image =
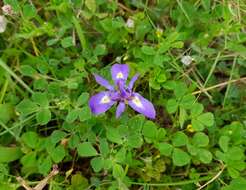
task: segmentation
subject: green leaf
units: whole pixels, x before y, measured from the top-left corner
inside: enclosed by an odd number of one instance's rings
[[[107,133],[106,131],[107,139],[110,141],[118,144],[122,144],[123,140],[122,142],[122,138],[120,134],[118,129],[110,127],[108,128],[107,129]]]
[[[126,150],[123,146],[115,155],[115,161],[119,163],[124,163],[125,161],[126,154]]]
[[[26,169],[35,168],[36,168],[37,162],[36,158],[37,156],[36,152],[30,152],[26,154],[21,158],[21,163]]]
[[[74,149],[76,148],[80,141],[80,137],[77,135],[79,134],[75,134],[70,137],[68,142],[69,148]]]
[[[175,113],[176,112],[179,105],[177,101],[175,100],[177,99],[169,99],[166,104],[166,108],[169,114],[170,113]]]
[[[195,119],[192,119],[192,128],[196,131],[202,131],[204,129],[204,125],[202,123]]]
[[[155,49],[152,47],[144,45],[144,46],[141,47],[141,50],[144,54],[149,55],[155,55],[156,53]]]
[[[172,48],[183,48],[184,44],[182,41],[179,41],[172,43]]]
[[[155,78],[150,78],[149,82],[149,86],[154,89],[156,90],[160,90],[161,86],[160,85],[156,80]]]
[[[163,53],[164,53],[170,49],[171,44],[167,41],[163,41],[162,43],[161,41],[160,47],[158,51],[158,52],[162,54]]]
[[[20,5],[18,1],[19,0],[4,0],[4,4],[8,4],[11,5],[12,9],[13,7],[14,12],[19,12],[20,10]]]
[[[173,148],[173,146],[167,143],[158,143],[157,146],[158,150],[159,150],[161,155],[168,156],[170,156],[172,152]]]
[[[204,108],[202,104],[198,103],[196,103],[192,106],[191,111],[191,117],[196,117],[200,115],[203,111]]]
[[[72,123],[73,122],[78,118],[79,114],[80,114],[78,109],[74,109],[70,111],[69,112],[67,115],[65,120],[67,121],[65,122]]]
[[[78,97],[77,101],[76,106],[81,106],[87,103],[89,98],[89,93],[85,92],[84,92]]]
[[[56,146],[58,147],[53,148],[51,152],[50,151],[50,155],[52,159],[55,163],[60,163],[64,158],[66,154],[64,147],[61,145]]]
[[[12,117],[13,115],[14,117],[14,108],[11,104],[5,103],[7,104],[0,104],[0,121],[4,123],[5,125]]]
[[[97,12],[96,11],[97,5],[96,0],[85,0],[85,4],[88,9],[93,13]]]
[[[155,54],[154,57],[153,64],[160,67],[163,67],[163,63],[166,59],[166,57],[162,55],[158,54]],[[158,83],[162,83],[166,81],[166,77],[165,73],[162,73],[161,76],[158,76],[157,81]]]
[[[132,134],[128,136],[127,139],[127,145],[132,148],[140,148],[142,146],[143,142],[142,136],[139,134]]]
[[[221,189],[222,190],[245,190],[246,183],[246,179],[242,177],[237,177],[237,178],[232,180],[229,185],[226,186]],[[229,172],[230,174],[230,171]]]
[[[164,73],[162,73],[158,75],[157,80],[158,83],[164,83],[165,82],[167,78],[166,79],[166,74]]]
[[[184,122],[185,122],[187,118],[187,114],[185,109],[181,108],[180,107],[179,118],[180,127],[183,128]]]
[[[145,121],[145,120],[144,116],[139,114],[140,115],[136,115],[133,117],[131,117],[128,121],[127,125],[129,126],[129,130],[133,133],[133,132],[137,133],[141,133],[143,125],[144,125]]]
[[[121,165],[117,164],[114,164],[113,167],[113,174],[114,178],[118,178],[117,179],[119,178],[122,179],[125,175],[124,171]]]
[[[0,163],[6,162],[6,163],[14,161],[20,159],[23,154],[20,147],[6,147],[0,146]]]
[[[79,117],[81,122],[86,121],[90,119],[92,115],[91,116],[91,111],[89,107],[90,106],[85,106],[80,110],[79,115]]]
[[[194,130],[198,131],[202,131],[204,128],[204,126],[208,126],[208,127],[213,125],[214,123],[214,117],[212,113],[208,112],[209,113],[204,113],[198,116],[199,117],[192,118],[192,126],[194,129]]]
[[[104,163],[104,161],[102,157],[96,157],[92,159],[91,162],[90,161],[92,167],[95,172],[99,172],[103,169]]]
[[[160,141],[158,142],[163,141],[164,141],[166,137],[167,132],[166,131],[164,128],[159,128],[158,130],[157,137],[157,141]]]
[[[21,65],[20,70],[21,74],[24,76],[34,77],[37,73],[37,72],[34,68],[29,65]]]
[[[80,143],[77,148],[79,156],[83,157],[87,157],[96,156],[98,154],[96,150],[92,145],[90,142],[83,142],[85,143]]]
[[[209,139],[207,135],[201,132],[197,132],[194,136],[193,135],[192,142],[195,146],[200,147],[206,147],[209,143]]]
[[[45,157],[39,159],[38,162],[38,169],[41,174],[46,175],[50,172],[52,165],[52,161],[50,157],[49,156],[45,156]]]
[[[46,93],[36,92],[32,95],[32,97],[33,101],[37,103],[39,105],[44,108],[47,108],[49,106],[49,102],[47,96],[47,94]]]
[[[205,164],[209,164],[212,160],[212,156],[211,152],[207,150],[202,148],[203,149],[198,149],[197,153],[198,151],[198,157],[201,162]]]
[[[93,52],[95,56],[106,55],[107,53],[107,48],[105,44],[97,44],[96,47]]]
[[[23,7],[23,15],[25,19],[30,19],[36,16],[36,9],[33,5],[29,4],[25,4]]]
[[[158,133],[157,127],[154,122],[150,121],[148,121],[144,124],[142,132],[145,138],[154,139],[157,137],[157,133]]]
[[[28,99],[26,99],[22,101],[16,106],[17,113],[18,111],[21,115],[26,116],[35,112],[39,109],[38,108],[37,104],[36,104],[30,100]]]
[[[38,146],[39,138],[37,133],[36,132],[32,132],[31,131],[24,133],[21,137],[22,141],[29,147],[34,149]]]
[[[186,165],[190,163],[190,159],[191,159],[189,155],[187,153],[180,149],[176,148],[175,147],[172,155],[173,164],[176,166],[182,166]]]
[[[198,147],[195,146],[189,143],[187,145],[187,149],[190,154],[194,156],[196,156],[198,152]]]
[[[10,182],[2,181],[0,183],[0,189],[3,190],[17,190],[18,189],[18,185],[16,185]]]
[[[208,126],[212,126],[214,123],[214,117],[212,113],[208,112],[208,113],[201,114],[201,115],[197,117],[197,120],[203,124],[203,125]]]
[[[76,174],[72,176],[71,181],[71,189],[68,190],[74,190],[87,189],[88,187],[88,182],[87,178],[86,178],[79,173],[76,173]]]
[[[70,35],[69,37],[66,37],[61,40],[61,44],[63,48],[67,48],[73,46],[73,39]]]
[[[172,138],[172,142],[173,146],[178,147],[184,146],[187,145],[188,141],[188,137],[184,133],[179,131],[180,132],[176,132]]]
[[[188,109],[192,108],[195,103],[195,97],[193,95],[187,94],[189,95],[186,95],[181,99],[180,106],[186,109]]]
[[[46,125],[51,119],[51,113],[49,109],[43,109],[36,114],[36,119],[38,123],[42,125]]]
[[[244,151],[240,148],[235,146],[233,147],[228,149],[227,153],[226,154],[227,159],[235,161],[239,161],[244,158]]]
[[[230,176],[230,177],[234,178],[238,178],[240,175],[239,171],[232,167],[228,167],[227,169]],[[234,190],[233,188],[232,190]]]
[[[227,136],[221,136],[219,140],[219,145],[221,149],[225,152],[229,151],[228,150],[230,138]]]
[[[56,131],[53,131],[50,137],[52,144],[54,144],[54,145],[59,142],[67,136],[67,133],[63,132],[65,131],[58,130],[54,130]]]
[[[104,138],[100,139],[99,142],[100,144],[99,145],[100,153],[103,154],[101,155],[105,157],[109,154],[110,150],[109,149],[109,145],[106,139]]]
[[[183,96],[183,100],[181,101],[184,101],[180,104],[184,105],[184,109],[187,104],[187,106],[191,106],[191,104],[193,104],[195,100],[195,97],[192,95],[191,94],[185,95],[186,94],[188,90],[186,84],[182,82],[178,81],[173,83],[176,84],[173,86],[175,86],[173,90],[174,90],[174,93],[177,98],[182,98]]]

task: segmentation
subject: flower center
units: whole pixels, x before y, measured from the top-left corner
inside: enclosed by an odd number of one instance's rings
[[[103,96],[100,102],[101,104],[105,104],[110,102],[111,101],[109,97],[110,96],[104,95],[106,96]]]
[[[123,72],[119,72],[118,74],[117,72],[116,78],[119,79],[123,79],[124,77],[122,73]]]
[[[132,100],[133,103],[138,107],[142,108],[143,106],[142,102],[140,100],[137,96],[134,96]]]

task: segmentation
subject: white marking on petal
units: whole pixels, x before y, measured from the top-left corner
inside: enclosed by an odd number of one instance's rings
[[[124,77],[122,73],[123,72],[119,72],[118,74],[117,72],[116,78],[119,79],[123,79]]]
[[[111,101],[109,97],[110,96],[104,95],[106,96],[103,96],[100,102],[102,104],[106,104],[110,102]]]
[[[132,101],[137,107],[142,108],[143,108],[143,105],[139,98],[136,96],[134,96],[132,100]]]

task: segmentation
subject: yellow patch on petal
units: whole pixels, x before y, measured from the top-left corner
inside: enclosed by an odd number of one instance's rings
[[[120,71],[118,74],[117,72],[116,78],[119,79],[123,79],[124,77],[122,73]]]
[[[132,102],[138,107],[143,108],[143,105],[139,98],[136,96],[134,98],[133,96]]]
[[[106,104],[110,102],[111,101],[109,97],[110,96],[104,95],[106,96],[103,96],[100,102],[102,104]]]

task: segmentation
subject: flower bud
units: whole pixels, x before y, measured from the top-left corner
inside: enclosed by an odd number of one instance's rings
[[[7,4],[3,6],[2,9],[4,15],[13,15],[13,10],[11,6],[12,5]]]

